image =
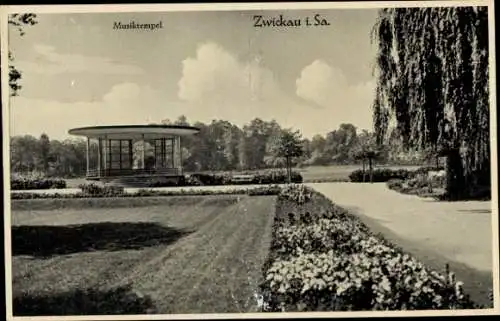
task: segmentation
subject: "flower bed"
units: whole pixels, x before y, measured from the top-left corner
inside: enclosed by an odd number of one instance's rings
[[[84,198],[128,197],[139,197],[178,196],[191,196],[214,195],[229,195],[246,194],[251,196],[268,195],[278,195],[281,190],[279,186],[274,185],[251,188],[235,188],[224,190],[183,189],[166,191],[160,191],[148,189],[140,189],[135,192],[126,192],[122,187],[110,186],[99,186],[95,184],[81,185],[82,192],[72,193],[32,193],[28,192],[24,193],[11,193],[11,200],[18,200],[41,199],[61,199]]]
[[[387,182],[387,187],[402,194],[415,195],[422,197],[430,197],[437,198],[444,193],[444,187],[439,184],[434,184],[422,179],[415,178],[410,180],[392,179]]]
[[[386,183],[388,188],[404,194],[415,195],[423,197],[438,197],[444,193],[446,177],[445,176],[445,172],[443,168],[433,167],[423,167],[414,171],[412,175],[404,179],[399,178],[391,179]]]
[[[264,281],[260,288],[263,301],[262,310],[271,312],[381,310],[451,309],[476,307],[462,291],[462,283],[455,280],[453,273],[447,271],[443,274],[430,270],[417,260],[391,244],[382,237],[374,234],[356,217],[332,203],[322,195],[303,186],[293,186],[286,189],[278,196],[277,210],[269,259],[264,268]]]
[[[106,197],[119,196],[123,194],[124,194],[124,188],[120,186],[106,185],[102,185],[94,183],[89,183],[91,184],[80,184],[79,187],[82,191],[82,194],[90,196],[90,197],[95,196],[101,196]]]

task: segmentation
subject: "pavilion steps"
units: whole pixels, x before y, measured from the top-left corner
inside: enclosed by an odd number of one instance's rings
[[[146,188],[151,187],[151,181],[176,181],[180,179],[177,177],[157,177],[153,178],[135,177],[117,177],[110,180],[106,182],[107,185],[116,186],[128,187],[137,188]]]

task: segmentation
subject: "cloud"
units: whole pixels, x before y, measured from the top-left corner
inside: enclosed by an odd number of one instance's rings
[[[259,61],[259,57],[245,61],[241,60],[234,54],[214,42],[206,42],[199,45],[194,57],[188,57],[182,61],[182,75],[178,83],[178,98],[188,104],[193,112],[197,114],[200,120],[207,120],[215,118],[221,118],[240,123],[246,122],[255,117],[270,118],[280,118],[288,112],[291,107],[287,95],[283,92],[275,79],[272,71],[262,66]]]
[[[350,84],[341,70],[333,67],[321,60],[315,60],[310,64],[303,68],[300,75],[296,81],[296,92],[297,96],[321,106],[326,110],[330,111],[328,118],[338,123],[347,122],[355,124],[362,128],[371,129],[372,118],[371,109],[375,86],[375,81],[371,81],[354,84]]]
[[[57,52],[54,47],[40,44],[38,44],[33,47],[36,59],[32,61],[21,60],[16,62],[20,69],[28,73],[36,73],[50,75],[54,75],[64,73],[81,73],[104,74],[131,75],[137,75],[145,73],[142,69],[133,65],[123,64],[104,57],[79,55],[80,54],[61,54]]]
[[[240,102],[246,100],[262,100],[271,99],[278,95],[280,90],[271,71],[259,65],[258,58],[248,61],[239,61],[236,56],[217,44],[212,42],[208,42],[200,45],[194,58],[190,57],[183,60],[182,76],[178,83],[179,87],[179,98],[190,102],[205,101],[207,100],[215,102]]]
[[[156,123],[164,119],[174,119],[183,114],[191,121],[209,122],[214,119],[229,120],[240,127],[256,117],[266,120],[276,119],[283,127],[291,127],[301,130],[304,136],[311,137],[315,134],[324,134],[337,128],[341,123],[348,122],[355,124],[359,128],[370,129],[372,124],[371,105],[373,96],[374,82],[349,84],[341,72],[321,61],[316,61],[305,67],[296,79],[296,92],[285,92],[279,85],[271,70],[259,64],[255,60],[243,61],[229,51],[214,43],[205,43],[199,47],[194,56],[184,60],[177,97],[170,97],[167,91],[129,82],[116,84],[105,94],[92,101],[82,101],[74,103],[51,100],[31,99],[21,96],[12,98],[10,106],[10,135],[20,135],[29,134],[37,136],[45,132],[52,138],[67,138],[69,128],[98,125],[139,124]],[[310,101],[321,108],[312,106]],[[51,48],[38,48],[43,51]]]
[[[346,78],[340,70],[333,68],[326,63],[320,60],[316,60],[304,68],[302,69],[300,77],[296,80],[297,96],[316,103],[319,105],[326,107],[332,104],[335,99],[343,92],[341,92],[346,86]]]
[[[162,92],[146,86],[140,86],[134,83],[122,83],[116,85],[106,94],[97,101],[86,102],[82,101],[74,103],[51,100],[33,99],[22,97],[12,97],[10,105],[10,135],[21,135],[30,134],[38,137],[41,133],[47,133],[49,137],[59,139],[68,137],[67,133],[69,129],[76,127],[103,125],[144,124],[155,122],[156,123],[167,117],[172,118],[182,114],[185,106],[177,102],[170,102],[162,96]]]

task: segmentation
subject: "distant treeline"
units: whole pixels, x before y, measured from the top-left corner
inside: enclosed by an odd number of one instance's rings
[[[276,121],[266,121],[256,118],[241,128],[227,121],[215,120],[208,124],[198,122],[190,123],[182,116],[174,122],[162,121],[166,123],[178,125],[191,125],[200,128],[200,134],[182,138],[182,153],[184,170],[190,172],[213,171],[251,170],[281,167],[284,165],[282,159],[273,154],[273,146],[284,130]],[[52,139],[43,134],[38,138],[29,135],[11,137],[11,173],[27,173],[38,172],[48,176],[65,177],[77,177],[85,175],[86,165],[86,139],[68,139],[63,141]],[[294,160],[294,166],[345,164],[352,164],[360,162],[355,155],[362,149],[374,144],[374,134],[364,130],[359,132],[353,124],[341,124],[339,128],[330,132],[326,135],[316,135],[311,139],[302,139],[303,156]],[[420,164],[424,161],[422,153],[413,153],[402,149],[397,133],[393,132],[377,161],[378,163],[407,165]]]

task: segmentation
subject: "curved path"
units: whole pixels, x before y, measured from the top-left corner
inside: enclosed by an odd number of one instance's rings
[[[355,183],[312,183],[307,185],[328,197],[335,203],[357,214],[373,231],[382,233],[385,237],[434,269],[443,270],[446,263],[450,263],[450,269],[456,273],[458,279],[464,281],[466,291],[478,301],[485,302],[487,295],[484,289],[492,288],[492,219],[491,202],[478,201],[456,202],[440,202],[430,199],[409,195],[405,195],[388,189],[384,183],[365,184]]]

